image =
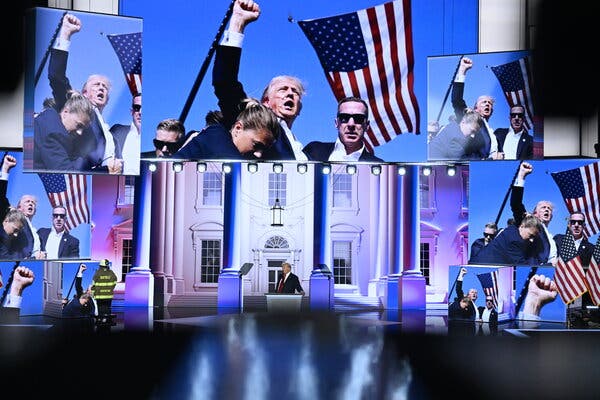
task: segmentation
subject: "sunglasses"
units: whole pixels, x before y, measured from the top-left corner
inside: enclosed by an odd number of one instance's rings
[[[487,233],[484,232],[483,235],[485,238],[489,238],[491,239],[495,237],[495,234]]]
[[[585,223],[584,221],[580,220],[575,220],[571,219],[570,221],[569,219],[569,223],[572,225],[579,225],[583,226]]]
[[[486,302],[493,302],[493,299],[486,299]]]
[[[55,214],[57,213],[53,214],[53,218],[58,218],[65,219],[66,215],[67,214]]]
[[[171,153],[174,153],[178,151],[179,147],[179,143],[177,142],[167,142],[156,139],[153,139],[153,143],[156,149],[161,150],[166,146],[167,150]]]
[[[132,110],[135,112],[140,112],[142,107],[140,104],[133,104],[132,106]]]
[[[353,122],[357,124],[362,124],[367,120],[367,116],[363,114],[354,114],[338,113],[337,116],[339,122],[344,123],[348,123],[351,118],[355,121]]]
[[[522,113],[510,113],[510,117],[513,118],[523,118],[524,116],[524,114]]]

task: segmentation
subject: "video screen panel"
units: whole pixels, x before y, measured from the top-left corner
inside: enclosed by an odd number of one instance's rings
[[[138,18],[47,8],[34,8],[27,11],[25,95],[23,143],[25,161],[24,171],[35,172],[138,175],[141,144],[142,19]]]
[[[64,259],[90,259],[91,215],[91,176],[79,174],[36,174],[23,172],[23,154],[20,152],[4,151],[3,164],[7,169],[9,164],[14,166],[10,168],[6,178],[0,184],[7,190],[0,197],[7,204],[16,210],[5,210],[2,234],[3,240],[0,249],[1,259],[8,260],[41,259],[53,260]]]
[[[543,159],[543,123],[536,110],[536,101],[533,97],[533,75],[531,54],[526,51],[486,53],[428,57],[427,126],[428,160],[478,160]]]

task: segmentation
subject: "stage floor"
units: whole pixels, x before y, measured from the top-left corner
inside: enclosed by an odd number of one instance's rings
[[[89,331],[58,328],[60,323],[41,316],[21,317],[20,324],[0,326],[0,374],[7,390],[13,384],[26,396],[43,387],[45,395],[126,396],[155,399],[380,399],[445,399],[454,394],[481,399],[531,398],[559,399],[598,398],[600,347],[600,329],[573,329],[562,323],[546,323],[525,327],[509,322],[499,324],[498,330],[481,329],[473,323],[447,326],[441,312],[350,312],[346,313],[314,312],[287,313],[245,312],[187,308],[163,310],[115,310],[115,326]],[[124,383],[120,389],[108,381]]]

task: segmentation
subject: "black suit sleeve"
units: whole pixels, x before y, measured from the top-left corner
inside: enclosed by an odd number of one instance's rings
[[[223,124],[227,130],[232,126],[242,109],[241,104],[242,100],[247,97],[242,84],[238,81],[239,68],[241,56],[241,48],[228,46],[218,45],[216,51],[215,60],[213,70],[212,82],[215,94],[218,100],[219,107],[223,115]]]
[[[512,186],[510,201],[511,211],[512,211],[516,226],[520,225],[526,212],[525,206],[523,205],[523,201],[524,187],[516,186]]]
[[[464,86],[464,82],[453,82],[452,85],[451,97],[451,101],[457,120],[456,122],[459,123],[463,116],[464,112],[467,107],[466,103],[463,98]]]
[[[58,110],[62,109],[67,99],[67,92],[72,88],[66,74],[68,56],[68,52],[56,49],[51,49],[50,58],[48,66],[48,76],[50,85],[56,105],[54,107]]]

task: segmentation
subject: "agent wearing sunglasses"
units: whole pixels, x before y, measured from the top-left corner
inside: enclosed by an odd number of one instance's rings
[[[594,245],[589,242],[584,233],[584,230],[586,225],[584,213],[576,212],[570,214],[567,224],[567,234],[555,234],[554,239],[558,249],[558,253],[564,261],[568,261],[576,256],[580,256],[582,264],[586,269],[590,262],[594,249]],[[572,236],[573,240],[571,243],[570,236]]]
[[[498,229],[496,224],[492,222],[486,224],[484,228],[483,237],[477,239],[472,243],[470,257],[472,257],[480,251],[484,247],[488,245],[492,239],[496,236]]]
[[[129,125],[119,124],[113,125],[110,129],[115,141],[116,147],[116,158],[123,160],[123,174],[128,175],[139,175],[141,140],[142,99],[141,92],[133,96],[130,112],[132,117],[132,121]]]
[[[155,138],[153,140],[154,150],[145,152],[142,153],[142,158],[166,158],[170,157],[178,151],[182,146],[185,134],[185,128],[183,123],[176,119],[172,118],[168,118],[159,122],[156,128]]]
[[[504,154],[504,159],[511,160],[519,159],[521,160],[533,158],[533,137],[529,135],[525,127],[525,109],[521,104],[516,104],[510,108],[509,121],[510,119],[510,128],[497,128],[494,132],[498,142],[498,152]]]
[[[52,228],[40,228],[37,232],[39,236],[42,250],[46,252],[46,259],[79,258],[80,253],[79,246],[79,240],[70,234],[66,228],[67,210],[62,206],[55,206],[52,211]]]
[[[367,103],[363,100],[357,97],[348,97],[341,99],[338,103],[338,111],[334,124],[338,132],[338,136],[335,142],[324,142],[314,141],[307,144],[303,150],[309,160],[322,162],[331,161],[354,161],[383,162],[383,160],[377,157],[366,149],[364,142],[364,136],[369,128],[368,111]]]

